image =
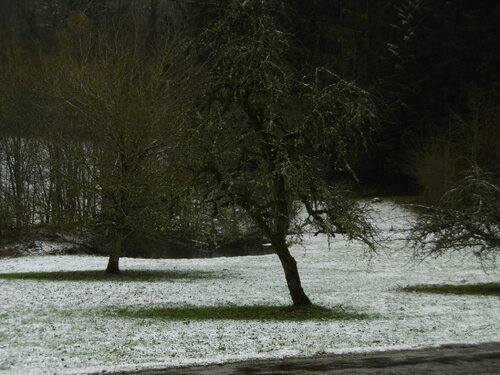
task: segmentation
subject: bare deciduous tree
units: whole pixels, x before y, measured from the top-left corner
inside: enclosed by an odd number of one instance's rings
[[[149,225],[153,211],[168,205],[172,184],[169,174],[168,152],[174,147],[172,142],[174,131],[171,125],[171,77],[165,68],[168,62],[164,60],[165,54],[151,55],[145,50],[137,29],[120,28],[118,23],[112,26],[111,30],[96,32],[86,29],[92,27],[82,14],[76,16],[68,32],[69,38],[62,48],[62,55],[57,57],[58,65],[54,79],[53,94],[60,106],[55,112],[64,111],[72,130],[68,135],[72,140],[77,136],[86,147],[85,163],[87,172],[92,177],[84,188],[96,192],[100,198],[97,224],[103,231],[109,254],[108,273],[119,273],[119,260],[126,238],[132,233]],[[65,137],[68,129],[62,129],[61,136]]]
[[[7,31],[0,27],[0,198],[4,219],[9,219],[3,222],[16,232],[24,230],[33,219],[36,214],[35,202],[41,184],[36,180],[37,156],[40,146],[37,136],[39,122],[34,104],[40,95],[37,84],[40,74],[38,67],[36,54],[25,50],[16,44],[15,39]]]
[[[443,194],[440,200],[432,206],[423,207],[413,228],[410,238],[417,256],[421,257],[430,256],[439,256],[448,251],[472,251],[482,260],[494,260],[500,249],[500,189],[498,183],[493,174],[486,173],[473,163],[470,169],[464,172],[451,188]]]
[[[291,255],[287,241],[296,212],[294,202],[301,202],[308,214],[307,223],[315,227],[317,231],[332,234],[341,230],[348,238],[361,240],[370,247],[374,247],[374,234],[372,226],[365,220],[363,207],[346,197],[343,191],[326,181],[323,165],[326,159],[331,159],[337,172],[352,174],[351,162],[359,150],[363,148],[374,112],[370,97],[362,90],[325,69],[315,69],[310,75],[296,69],[292,62],[292,37],[281,28],[279,20],[283,4],[274,0],[236,0],[229,3],[227,10],[198,40],[197,51],[204,65],[192,82],[200,88],[189,105],[192,123],[189,141],[197,157],[192,160],[199,172],[200,181],[206,184],[208,199],[222,205],[241,207],[254,224],[271,243],[282,264],[294,306],[303,306],[311,303],[302,287],[295,259]]]

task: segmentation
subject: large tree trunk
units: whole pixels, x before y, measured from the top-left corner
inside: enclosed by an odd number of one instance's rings
[[[119,256],[115,254],[111,254],[109,258],[107,267],[105,271],[106,274],[117,274],[120,272],[119,265]]]
[[[289,201],[287,195],[286,180],[282,174],[277,174],[274,181],[275,193],[275,208],[274,217],[275,221],[274,234],[270,234],[270,239],[281,262],[285,275],[290,294],[295,307],[307,306],[312,304],[302,288],[296,262],[289,250],[286,241],[286,234],[288,230],[291,214],[289,208]]]
[[[287,245],[285,241],[279,241],[279,243],[275,244],[276,252],[281,262],[285,275],[288,287],[293,303],[295,307],[307,306],[312,304],[310,300],[305,293],[301,285],[300,277],[298,271],[296,261],[290,253]]]
[[[119,265],[119,261],[121,253],[122,242],[122,238],[117,238],[114,242],[112,246],[109,258],[107,267],[105,271],[106,274],[117,274],[120,272]]]

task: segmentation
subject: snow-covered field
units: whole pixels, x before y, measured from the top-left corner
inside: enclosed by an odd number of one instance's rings
[[[194,272],[212,272],[217,277],[150,282],[133,282],[0,280],[0,373],[39,374],[60,374],[142,369],[242,360],[253,358],[269,358],[430,346],[448,343],[472,343],[500,341],[500,299],[496,297],[437,295],[399,292],[397,288],[416,284],[498,282],[498,270],[485,273],[474,257],[455,255],[415,264],[401,241],[393,241],[389,249],[369,260],[363,257],[363,248],[355,242],[349,246],[340,238],[332,239],[330,250],[326,237],[306,237],[303,247],[297,245],[293,251],[298,263],[306,292],[315,303],[328,307],[342,305],[377,317],[369,320],[285,322],[263,321],[170,321],[116,318],[105,314],[105,307],[117,306],[170,307],[189,305],[288,305],[290,301],[278,257],[272,256],[179,260],[156,260],[122,259],[122,269],[172,270]],[[83,256],[30,256],[0,260],[0,273],[72,270],[103,270],[106,264],[106,258]],[[378,203],[374,206],[386,220],[383,224],[385,231],[395,233],[402,225],[401,217],[409,214],[393,204]]]

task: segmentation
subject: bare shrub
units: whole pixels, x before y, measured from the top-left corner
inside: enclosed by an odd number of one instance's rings
[[[485,172],[475,164],[471,164],[470,169],[466,170],[451,188],[443,194],[436,204],[424,207],[424,211],[420,213],[411,235],[411,241],[418,257],[438,256],[448,251],[472,251],[482,260],[490,260],[495,261],[496,254],[500,251],[500,189],[497,175]]]

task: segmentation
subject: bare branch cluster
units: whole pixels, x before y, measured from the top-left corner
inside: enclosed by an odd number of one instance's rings
[[[374,249],[375,231],[366,218],[364,208],[350,200],[345,192],[326,180],[325,162],[330,161],[337,172],[354,176],[353,161],[365,145],[375,119],[375,107],[369,95],[359,88],[325,69],[298,70],[291,55],[293,38],[279,23],[284,4],[280,1],[248,0],[244,2],[233,1],[224,14],[191,45],[199,57],[200,73],[194,77],[199,88],[186,109],[187,131],[190,145],[200,153],[192,161],[201,185],[205,186],[208,198],[222,206],[236,206],[242,209],[253,224],[272,244],[283,265],[294,305],[310,304],[300,285],[296,264],[288,249],[287,235],[293,231],[300,236],[306,225],[292,225],[296,220],[296,203],[300,202],[307,211],[306,224],[313,225],[317,231],[333,235],[341,232],[351,239],[359,240]]]
[[[424,207],[423,212],[419,215],[411,236],[413,246],[419,256],[438,256],[447,251],[472,251],[483,260],[495,258],[500,249],[500,190],[497,176],[483,171],[477,165],[472,164],[471,168],[465,172],[461,178],[455,183],[451,189],[444,193],[439,201],[435,205]]]

